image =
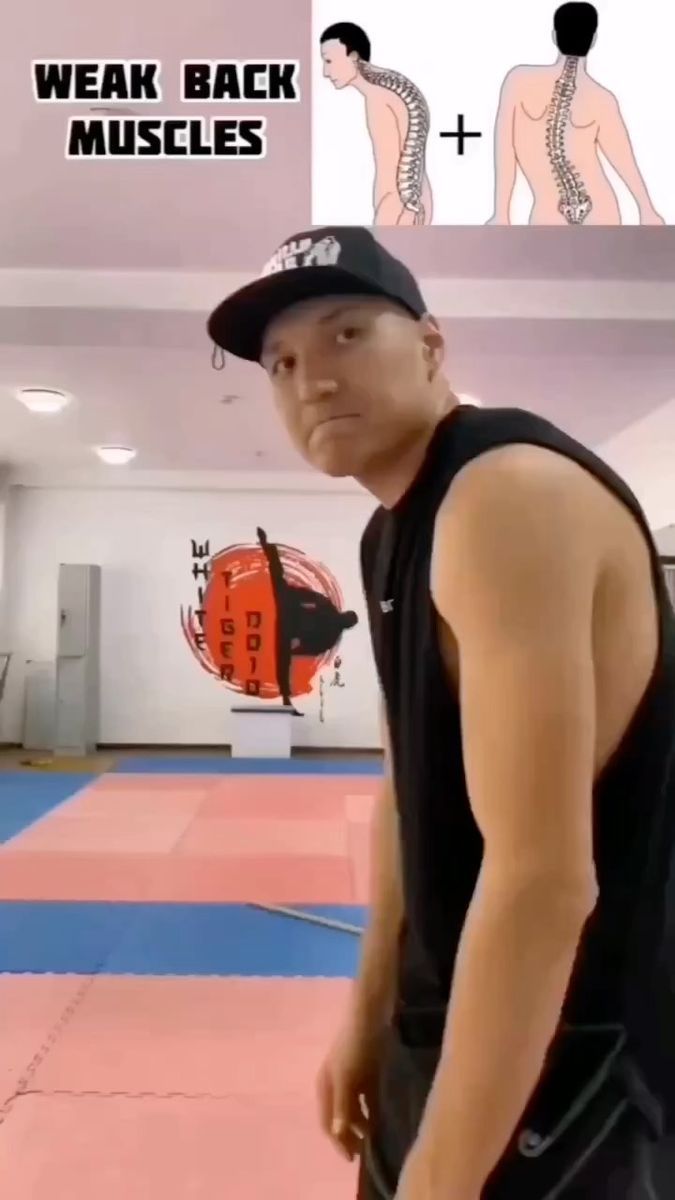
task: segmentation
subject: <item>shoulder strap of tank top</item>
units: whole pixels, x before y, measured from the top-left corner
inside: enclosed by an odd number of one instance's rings
[[[393,566],[396,542],[396,524],[389,512],[384,511],[373,564],[370,602],[372,609],[371,624],[373,647],[378,670],[383,684],[382,676],[385,669],[383,626],[387,613],[387,605],[395,599],[390,593],[393,576]]]

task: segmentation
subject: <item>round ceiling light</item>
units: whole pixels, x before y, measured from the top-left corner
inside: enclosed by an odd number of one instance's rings
[[[103,463],[114,466],[123,466],[128,464],[136,457],[137,451],[131,447],[112,445],[103,445],[95,448],[95,452]]]
[[[17,390],[17,397],[26,408],[33,413],[40,414],[53,414],[61,412],[70,402],[71,397],[58,389],[28,387]]]

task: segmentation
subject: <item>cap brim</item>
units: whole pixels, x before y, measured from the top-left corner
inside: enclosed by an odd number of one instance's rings
[[[260,361],[264,334],[270,322],[288,307],[302,301],[332,294],[341,295],[355,294],[374,295],[386,295],[383,289],[336,265],[299,267],[260,278],[226,298],[213,312],[207,322],[208,333],[213,342],[227,352],[243,359],[256,362]]]

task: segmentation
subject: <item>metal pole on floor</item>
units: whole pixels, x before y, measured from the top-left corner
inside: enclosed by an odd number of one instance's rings
[[[272,914],[310,923],[358,936],[362,935],[366,931],[361,927],[331,918],[324,917],[293,908],[249,902],[247,907]]]

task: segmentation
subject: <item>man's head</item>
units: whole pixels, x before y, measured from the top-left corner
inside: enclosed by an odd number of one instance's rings
[[[596,40],[598,24],[598,12],[592,4],[583,2],[569,2],[559,7],[554,15],[554,42],[562,55],[569,57],[586,57]]]
[[[438,402],[437,383],[443,356],[443,339],[434,321],[426,315],[418,319],[389,299],[357,295],[328,295],[291,306],[270,323],[263,342],[262,363],[271,383],[276,405],[296,449],[313,466],[329,476],[363,478],[434,423]]]
[[[336,88],[340,89],[350,85],[358,75],[358,61],[370,62],[371,44],[363,29],[351,22],[341,22],[329,26],[322,35],[320,41],[324,77],[330,80]]]
[[[268,375],[279,412],[298,451],[316,468],[334,477],[372,478],[436,424],[447,404],[449,392],[442,373],[443,339],[409,270],[379,243],[368,228],[332,227],[298,234],[286,241],[269,260],[260,278],[225,299],[210,316],[207,328],[214,342],[230,353],[261,364]]]

